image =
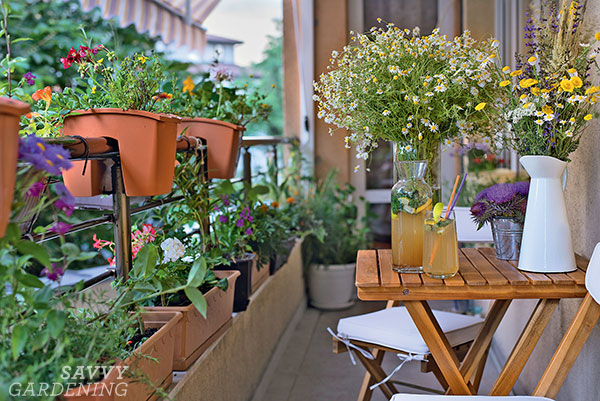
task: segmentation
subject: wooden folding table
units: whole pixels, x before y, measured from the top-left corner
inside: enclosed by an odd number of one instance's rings
[[[491,390],[489,395],[508,395],[520,374],[561,298],[583,298],[586,294],[584,283],[588,260],[577,256],[577,270],[569,273],[540,274],[523,272],[516,268],[516,263],[496,259],[494,248],[462,248],[459,253],[459,272],[452,278],[443,280],[430,278],[424,274],[400,274],[392,271],[391,250],[360,250],[357,257],[356,286],[360,300],[387,301],[403,301],[415,324],[421,334],[449,387],[448,392],[457,395],[470,395],[475,393],[471,380],[481,360],[485,357],[494,333],[513,299],[540,299]],[[461,364],[430,309],[427,300],[465,300],[469,299],[489,299],[494,301],[486,317],[481,330]]]

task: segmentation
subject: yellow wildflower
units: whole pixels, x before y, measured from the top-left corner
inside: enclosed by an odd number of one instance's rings
[[[538,96],[540,92],[540,88],[536,87],[532,87],[530,90],[533,95]]]
[[[527,60],[530,65],[536,65],[538,60],[537,57],[533,56],[532,56],[527,59],[529,60]]]
[[[600,41],[600,32],[597,32],[594,36],[597,41]]]
[[[504,87],[510,84],[512,82],[509,80],[503,80],[505,81],[501,81],[499,84],[500,87]]]
[[[534,79],[530,78],[526,78],[521,80],[520,79],[519,85],[523,88],[528,88],[536,84],[538,81]]]
[[[486,103],[484,102],[479,103],[476,107],[475,105],[475,110],[479,111],[483,109],[486,105]]]
[[[512,77],[521,75],[523,73],[522,70],[516,70],[512,72],[511,71],[510,76],[512,76]]]
[[[584,120],[587,121],[591,120],[593,118],[592,114],[586,114],[588,115],[584,116]]]
[[[148,57],[146,57],[142,55],[141,55],[136,58],[143,64],[147,61]]]
[[[508,66],[506,66],[502,68],[502,72],[507,73],[511,72],[510,71],[510,67]]]
[[[91,90],[91,93],[94,94],[95,94],[97,87],[98,86],[94,85]]]
[[[187,92],[191,95],[192,93],[193,88],[194,90],[195,85],[190,75],[183,81],[183,88],[182,92]]]
[[[560,82],[560,85],[561,89],[567,92],[572,92],[574,88],[574,87],[573,83],[570,80],[564,79]]]
[[[599,91],[597,90],[600,90],[600,87],[595,86],[591,86],[593,87],[588,88],[585,93],[586,94],[592,94]]]
[[[553,113],[553,109],[549,106],[548,105],[544,105],[541,110],[544,114],[551,114]]]
[[[570,81],[576,89],[577,88],[581,88],[583,85],[582,79],[577,76],[572,76],[574,77],[571,77]]]

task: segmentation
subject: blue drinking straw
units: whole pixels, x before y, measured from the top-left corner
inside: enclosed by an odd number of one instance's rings
[[[466,179],[468,173],[465,173],[461,182],[458,190],[447,215],[449,215],[453,210],[456,204]]]

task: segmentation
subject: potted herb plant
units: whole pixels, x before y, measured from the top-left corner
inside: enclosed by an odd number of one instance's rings
[[[135,54],[118,62],[114,53],[100,45],[93,48],[81,45],[79,50],[71,49],[66,57],[61,59],[64,69],[76,64],[82,77],[76,89],[66,87],[62,94],[54,94],[55,107],[70,111],[64,118],[62,133],[66,135],[82,135],[92,137],[108,137],[117,141],[123,172],[125,191],[128,196],[151,196],[170,192],[173,180],[175,160],[178,116],[157,114],[161,83],[165,78],[163,67],[155,53],[149,57],[142,54]],[[83,161],[76,168],[64,175],[65,182],[75,196],[88,196],[97,195],[101,185],[90,185],[89,180],[100,175],[95,173],[93,167],[82,176]]]
[[[170,106],[170,110],[183,118],[179,128],[179,133],[186,129],[186,135],[201,137],[207,141],[208,153],[208,178],[217,178],[228,179],[234,177],[243,133],[249,123],[267,119],[272,109],[265,101],[266,96],[257,92],[250,92],[246,85],[239,87],[232,82],[232,75],[228,70],[217,65],[213,65],[208,73],[200,77],[195,83],[190,75],[184,80],[182,89],[173,87],[174,97]]]
[[[336,172],[332,172],[318,185],[314,195],[309,201],[309,206],[317,218],[321,220],[325,234],[322,240],[312,234],[305,237],[302,246],[304,262],[308,266],[307,279],[310,301],[313,306],[322,309],[341,309],[351,306],[354,302],[355,287],[354,286],[356,253],[358,249],[364,249],[367,245],[367,228],[360,223],[356,205],[352,203],[352,195],[355,189],[348,184],[344,189],[335,183]]]
[[[594,116],[593,109],[598,100],[599,87],[594,84],[591,69],[598,71],[596,60],[600,32],[590,39],[583,36],[585,1],[570,1],[562,0],[557,4],[543,1],[539,16],[529,16],[525,27],[526,53],[517,55],[517,65],[513,71],[510,67],[496,68],[493,79],[500,88],[499,101],[493,103],[487,112],[492,121],[500,119],[504,126],[500,138],[504,140],[507,146],[522,155],[520,162],[531,177],[531,188],[524,225],[523,240],[519,260],[519,269],[542,273],[576,271],[575,257],[570,232],[561,179],[570,159],[570,154],[577,149],[585,127]]]
[[[478,193],[471,208],[471,214],[474,222],[478,224],[479,230],[488,222],[491,226],[497,258],[504,260],[518,260],[521,244],[529,187],[529,182],[522,182],[497,184],[487,188]]]

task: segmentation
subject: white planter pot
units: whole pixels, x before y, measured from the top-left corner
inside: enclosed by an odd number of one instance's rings
[[[310,303],[316,308],[329,310],[342,309],[349,307],[354,304],[356,291],[355,286],[355,263],[350,264],[334,265],[329,266],[310,264],[308,271],[308,284]]]
[[[530,175],[531,179],[518,267],[521,270],[539,273],[551,273],[568,272],[576,270],[575,259],[561,181],[561,177],[566,167],[567,163],[555,158],[547,156],[522,156],[520,162]]]

